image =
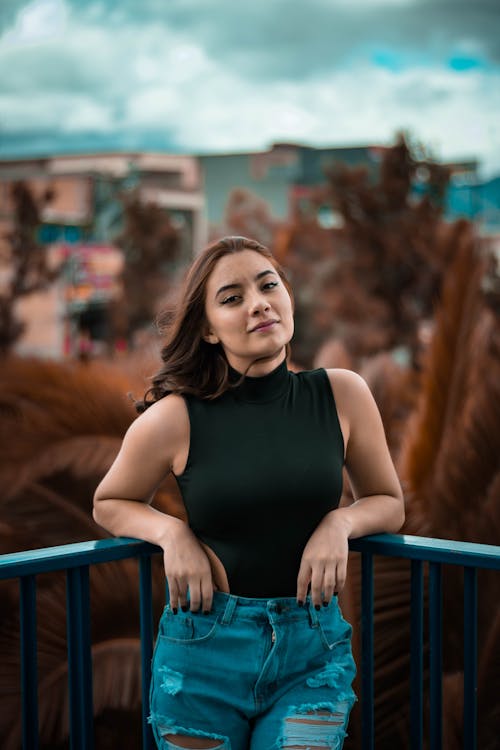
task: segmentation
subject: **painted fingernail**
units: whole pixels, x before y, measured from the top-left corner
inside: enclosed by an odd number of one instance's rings
[[[321,608],[319,604],[316,604],[315,607],[315,608],[318,612]]]
[[[187,612],[188,608],[188,606],[186,605],[182,605],[181,608],[183,612]]]
[[[210,610],[203,610],[203,614],[206,615],[208,615],[210,612]]]
[[[304,605],[304,601],[299,599],[297,603],[299,607],[303,607]]]
[[[324,607],[328,607],[328,601],[324,601],[322,602],[323,606]]]
[[[176,615],[178,611],[179,610],[175,607],[173,607],[172,610],[173,614]]]

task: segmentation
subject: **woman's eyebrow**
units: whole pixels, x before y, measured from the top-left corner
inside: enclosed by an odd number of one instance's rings
[[[241,288],[242,284],[239,282],[234,282],[229,284],[221,286],[216,293],[216,297],[221,293],[226,291],[230,289],[234,289]],[[263,277],[269,274],[277,275],[276,272],[270,269],[259,272],[256,276],[254,280],[257,281]]]

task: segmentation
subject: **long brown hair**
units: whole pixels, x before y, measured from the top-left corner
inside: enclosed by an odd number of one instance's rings
[[[159,329],[165,336],[165,343],[161,351],[162,367],[152,379],[152,386],[147,390],[143,401],[135,402],[137,411],[142,412],[149,406],[170,393],[191,394],[200,398],[213,399],[219,396],[230,387],[229,378],[229,365],[221,344],[209,344],[203,338],[206,326],[205,303],[207,282],[218,261],[224,256],[246,250],[253,250],[267,258],[278,273],[293,301],[293,293],[283,270],[268,248],[256,241],[245,237],[229,236],[214,242],[198,255],[188,270],[179,297],[175,310],[165,310],[158,318]],[[287,344],[287,356],[290,351]]]

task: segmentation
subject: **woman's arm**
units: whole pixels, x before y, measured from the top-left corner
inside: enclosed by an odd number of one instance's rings
[[[174,526],[173,521],[178,519],[153,509],[149,506],[157,488],[172,469],[174,460],[182,446],[185,436],[189,441],[189,424],[186,429],[181,400],[177,397],[167,397],[152,406],[132,423],[126,433],[117,457],[95,491],[93,515],[95,521],[115,535],[137,537],[153,543],[160,544],[165,533]]]
[[[328,603],[334,593],[342,589],[346,580],[348,552],[348,539],[380,532],[398,532],[404,521],[404,503],[401,487],[389,452],[380,414],[369,388],[360,376],[348,370],[328,370],[328,374],[334,395],[346,447],[346,466],[355,500],[353,504],[338,508],[326,514],[309,539],[304,550],[298,577],[297,599],[303,602],[310,584],[312,600],[316,607]]]
[[[154,509],[149,505],[156,490],[167,474],[186,458],[189,444],[189,421],[183,400],[178,396],[171,395],[154,404],[133,422],[126,434],[117,458],[95,491],[93,516],[96,522],[115,535],[135,537],[161,546],[164,551],[164,565],[169,587],[171,605],[175,611],[178,603],[184,609],[187,605],[187,589],[189,588],[191,610],[197,610],[202,605],[204,611],[210,611],[214,585],[209,558],[191,529],[184,521]]]
[[[403,493],[387,444],[385,433],[379,411],[371,392],[363,379],[355,373],[347,370],[332,370],[328,372],[334,394],[340,419],[345,432],[346,452],[345,462],[352,490],[355,500],[353,504],[339,508],[335,511],[337,523],[341,518],[346,525],[349,539],[380,532],[397,533],[402,526],[405,518]]]

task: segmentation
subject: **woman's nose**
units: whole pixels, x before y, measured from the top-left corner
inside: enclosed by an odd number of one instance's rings
[[[264,297],[259,294],[252,297],[250,309],[252,314],[256,314],[260,312],[268,310],[270,306],[268,300]]]

